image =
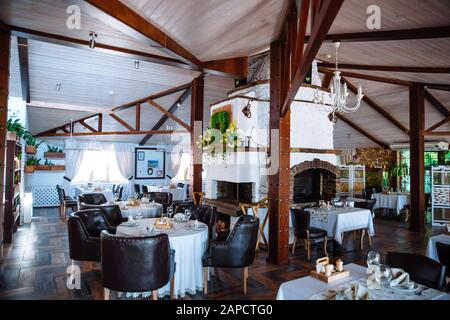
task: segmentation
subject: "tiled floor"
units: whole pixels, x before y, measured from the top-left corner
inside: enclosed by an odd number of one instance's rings
[[[56,209],[35,209],[32,225],[21,226],[14,237],[13,246],[5,246],[5,257],[3,262],[0,266],[0,299],[103,299],[103,294],[99,266],[89,263],[81,263],[82,277],[81,290],[68,290],[66,286],[67,268],[71,263],[68,253],[68,244],[66,222],[60,218]],[[262,250],[258,253],[254,263],[249,270],[249,283],[248,294],[244,295],[242,291],[242,270],[224,269],[217,269],[209,283],[209,292],[207,296],[200,292],[193,296],[187,296],[186,299],[273,299],[276,295],[280,283],[307,275],[314,265],[306,261],[303,247],[298,247],[294,255],[290,259],[290,264],[285,266],[276,266],[266,262],[266,252]],[[424,254],[427,242],[427,237],[434,231],[429,229],[426,234],[411,233],[404,222],[394,219],[376,218],[375,223],[376,235],[373,239],[372,248],[382,252],[391,251],[412,252]],[[357,250],[338,256],[346,263],[352,262],[365,264],[368,247],[361,252]],[[322,256],[322,249],[320,243],[317,248],[313,248],[311,262]],[[352,237],[348,235],[343,246],[349,247],[358,245],[352,242]]]

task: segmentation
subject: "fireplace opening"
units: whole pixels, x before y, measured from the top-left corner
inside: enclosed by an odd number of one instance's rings
[[[252,183],[236,183],[224,181],[217,181],[217,199],[223,201],[237,204],[243,202],[251,203],[253,198],[252,191]]]
[[[324,169],[308,169],[294,176],[293,197],[294,203],[316,202],[320,200],[330,201],[336,194],[336,176],[334,173]]]

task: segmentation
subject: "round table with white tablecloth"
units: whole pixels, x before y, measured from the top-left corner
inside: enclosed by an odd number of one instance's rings
[[[151,218],[160,216],[163,212],[163,208],[162,204],[156,203],[155,202],[149,203],[140,203],[139,206],[131,206],[127,205],[127,201],[121,201],[123,202],[118,202],[123,217],[126,218],[131,215],[134,217],[138,214],[142,214],[143,218]]]
[[[197,290],[203,290],[202,261],[202,257],[206,250],[208,245],[208,228],[206,224],[198,222],[202,229],[198,230],[191,229],[192,221],[187,222],[173,222],[173,227],[170,229],[154,229],[158,232],[168,234],[171,248],[175,250],[175,257],[176,269],[174,277],[174,297],[183,297],[187,294],[195,294]],[[143,219],[138,222],[138,226],[132,227],[122,224],[117,227],[116,234],[126,236],[142,236],[147,235],[145,228],[154,224],[156,219]],[[170,294],[170,285],[169,283],[158,290],[158,296],[162,297]]]

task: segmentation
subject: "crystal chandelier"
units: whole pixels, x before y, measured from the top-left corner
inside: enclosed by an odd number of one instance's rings
[[[343,91],[341,84],[341,71],[338,70],[338,50],[340,46],[341,42],[334,42],[333,45],[336,50],[336,56],[335,68],[332,85],[331,86],[329,95],[329,99],[325,99],[325,93],[320,94],[317,88],[314,93],[313,103],[322,105],[329,114],[329,118],[332,123],[336,123],[337,119],[336,114],[339,113],[347,113],[354,112],[358,110],[360,106],[362,98],[364,97],[361,86],[358,87],[357,97],[357,101],[355,106],[347,106],[347,100],[349,93],[347,87],[347,83],[344,82]],[[326,104],[325,100],[331,101],[330,104]]]

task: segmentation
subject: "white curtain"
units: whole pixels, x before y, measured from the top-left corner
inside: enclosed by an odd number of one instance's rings
[[[134,153],[135,147],[133,144],[115,143],[114,146],[114,150],[117,162],[120,172],[124,178],[126,178],[128,181],[126,188],[129,194],[134,190],[132,185],[133,181],[134,169]]]
[[[63,184],[65,191],[67,195],[72,195],[71,185],[70,179],[71,180],[75,177],[79,170],[82,162],[84,150],[78,149],[66,149],[65,152],[66,156],[65,167],[65,177],[70,180],[64,179]]]
[[[177,174],[180,168],[181,161],[183,152],[181,150],[178,152],[171,152],[166,154],[166,175],[169,175],[173,179]]]

